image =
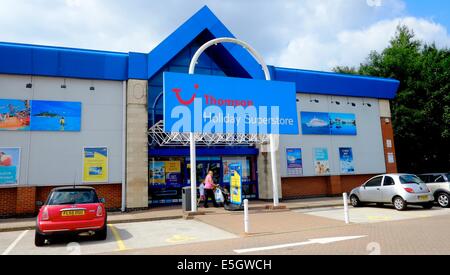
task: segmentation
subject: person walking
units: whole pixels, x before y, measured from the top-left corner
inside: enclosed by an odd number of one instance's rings
[[[214,188],[216,185],[214,184],[213,177],[213,172],[209,170],[208,174],[205,179],[205,193],[204,208],[208,208],[208,199],[211,198],[212,198],[213,204],[215,208],[218,208],[219,207],[215,199]]]

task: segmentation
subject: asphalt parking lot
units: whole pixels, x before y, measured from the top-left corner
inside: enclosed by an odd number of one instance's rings
[[[345,225],[343,207],[315,208],[289,211],[262,213],[254,213],[250,215],[252,234],[251,238],[242,238],[243,223],[241,213],[223,214],[199,216],[197,220],[185,220],[181,219],[108,225],[108,238],[104,241],[95,241],[90,237],[63,238],[57,239],[45,247],[34,247],[34,231],[30,230],[0,233],[0,255],[76,255],[99,254],[128,254],[139,253],[158,254],[195,253],[199,254],[220,252],[234,254],[235,249],[242,249],[283,244],[288,243],[294,237],[300,240],[301,244],[307,244],[308,249],[314,249],[314,245],[309,244],[311,238],[366,236],[362,242],[372,239],[378,241],[382,240],[384,230],[392,230],[401,222],[419,224],[423,221],[435,220],[437,223],[442,222],[450,215],[450,209],[444,209],[437,207],[430,210],[425,210],[420,207],[412,207],[402,212],[396,211],[392,206],[378,207],[367,206],[360,208],[349,208],[349,212],[351,225]],[[275,253],[290,253],[292,248],[287,248],[283,250],[275,250]],[[336,245],[341,254],[349,247]],[[359,242],[357,239],[343,242],[349,245]],[[382,246],[387,247],[390,242],[385,242]],[[374,228],[375,225],[382,226],[378,229]],[[254,253],[264,253],[268,251],[264,251]],[[327,249],[320,252],[327,253]],[[305,250],[306,255],[310,250]]]
[[[24,231],[8,232],[0,233],[0,255],[26,255],[30,254],[39,255],[80,255],[106,253],[136,249],[170,246],[173,245],[193,243],[236,238],[235,235],[198,221],[192,220],[168,220],[164,221],[142,222],[124,224],[108,225],[108,238],[104,241],[93,241],[91,237],[59,238],[49,245],[42,247],[35,247],[34,242],[34,230]]]
[[[358,208],[349,207],[349,217],[351,223],[373,223],[395,221],[411,219],[434,217],[437,216],[450,214],[450,209],[444,209],[439,207],[435,207],[429,210],[426,210],[419,206],[411,206],[405,211],[396,211],[393,206],[388,205],[381,207],[369,206]],[[294,212],[325,218],[342,221],[344,221],[344,212],[343,207],[329,207],[331,208],[311,209],[297,210]]]

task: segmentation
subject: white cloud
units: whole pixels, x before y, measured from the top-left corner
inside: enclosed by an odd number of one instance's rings
[[[390,40],[395,34],[397,26],[401,24],[413,29],[418,39],[431,43],[435,42],[438,47],[450,46],[450,37],[445,27],[436,23],[423,19],[411,17],[406,17],[389,20],[383,20],[363,29],[349,30],[343,30],[335,34],[332,39],[323,40],[320,35],[312,35],[295,38],[288,45],[286,49],[274,63],[281,66],[319,70],[329,70],[338,65],[356,66],[363,62],[369,53],[374,50],[381,51],[388,45]]]

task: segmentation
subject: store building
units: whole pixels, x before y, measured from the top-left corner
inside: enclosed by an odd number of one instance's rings
[[[193,54],[204,43],[217,37],[234,37],[208,7],[204,7],[149,53],[120,53],[0,42],[0,151],[4,152],[0,169],[0,217],[36,213],[35,201],[43,201],[54,186],[81,184],[95,186],[100,196],[105,198],[109,209],[138,209],[181,202],[181,187],[189,185],[189,148],[182,138],[166,140],[167,134],[162,132],[163,108],[163,72],[187,72]],[[272,79],[296,83],[300,135],[280,137],[278,169],[281,176],[278,183],[280,198],[285,199],[313,196],[337,195],[358,185],[375,174],[396,171],[395,151],[389,100],[395,97],[399,84],[396,80],[281,68],[270,66]],[[199,181],[209,169],[215,171],[216,181],[223,185],[229,184],[228,164],[239,161],[243,168],[243,186],[245,197],[253,199],[272,199],[271,161],[259,144],[245,143],[213,143],[204,142],[197,150],[197,173]],[[263,73],[260,66],[247,51],[236,45],[223,44],[210,48],[200,59],[195,73],[200,74],[245,78],[263,79]]]

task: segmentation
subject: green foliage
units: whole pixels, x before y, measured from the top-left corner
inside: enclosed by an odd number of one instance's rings
[[[416,39],[413,31],[404,26],[399,26],[395,37],[390,41],[390,45],[380,53],[372,52],[364,63],[357,69],[345,67],[338,67],[333,70],[337,72],[357,74],[381,77],[393,78],[401,81],[400,87],[397,97],[391,102],[393,123],[396,143],[398,166],[400,171],[418,173],[423,172],[450,171],[450,49],[438,49],[435,44],[428,45]]]

